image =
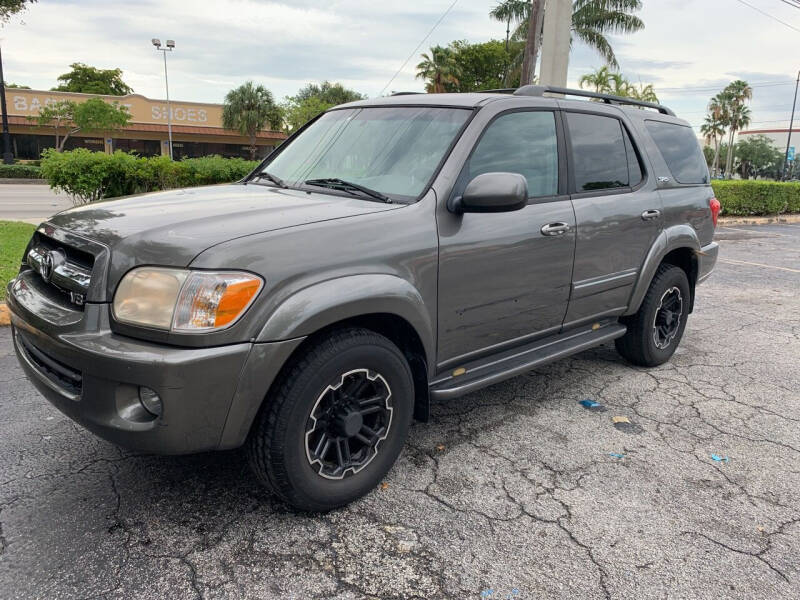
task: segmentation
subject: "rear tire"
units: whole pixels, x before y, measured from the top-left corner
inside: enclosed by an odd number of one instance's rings
[[[661,365],[669,360],[679,344],[686,326],[691,298],[691,291],[686,273],[679,267],[669,264],[661,264],[657,271],[637,313],[620,321],[627,326],[626,334],[615,341],[617,351],[627,360],[636,365],[650,367]]]
[[[324,512],[346,504],[364,495],[376,486],[391,468],[403,447],[413,417],[414,387],[411,371],[401,351],[388,339],[369,330],[352,328],[335,331],[308,348],[286,368],[266,400],[248,439],[247,446],[249,463],[259,481],[290,505],[303,511]]]

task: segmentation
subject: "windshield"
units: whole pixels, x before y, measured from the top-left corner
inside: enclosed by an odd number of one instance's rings
[[[374,107],[336,110],[326,113],[299,135],[264,168],[291,187],[309,180],[335,178],[363,186],[396,199],[414,199],[420,195],[462,126],[470,115],[470,110],[451,108],[411,107]]]

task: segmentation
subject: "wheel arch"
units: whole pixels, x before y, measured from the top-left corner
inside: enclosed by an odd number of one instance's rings
[[[701,248],[698,236],[694,229],[688,225],[683,224],[674,226],[664,230],[652,245],[640,270],[639,277],[634,287],[628,309],[623,316],[635,314],[639,309],[646,293],[659,266],[665,263],[672,264],[684,270],[689,281],[691,293],[689,312],[693,310],[696,283],[699,269],[697,255]]]

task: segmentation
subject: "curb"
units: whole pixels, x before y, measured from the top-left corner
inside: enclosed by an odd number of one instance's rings
[[[28,184],[43,185],[47,185],[47,181],[43,179],[31,178],[0,178],[0,184]]]
[[[733,225],[756,225],[765,224],[800,223],[800,214],[786,214],[788,215],[764,216],[740,217],[720,217],[718,220],[718,226]]]
[[[0,327],[10,325],[10,314],[6,303],[2,302],[0,305]]]

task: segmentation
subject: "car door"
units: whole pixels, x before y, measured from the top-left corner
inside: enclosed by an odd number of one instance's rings
[[[577,225],[577,234],[571,296],[564,324],[565,329],[606,317],[622,314],[627,307],[629,298],[646,255],[662,228],[662,211],[661,200],[653,182],[647,180],[640,154],[623,120],[612,114],[601,114],[582,111],[564,111],[564,118],[568,150],[570,187]]]
[[[574,213],[566,189],[563,137],[559,114],[552,110],[515,110],[498,114],[487,124],[465,164],[454,187],[453,195],[459,195],[473,177],[488,172],[510,172],[522,174],[527,179],[529,202],[522,210],[503,213],[476,213],[456,214],[440,210],[437,222],[440,243],[438,301],[438,360],[440,367],[466,362],[505,347],[510,347],[559,330],[567,307],[574,250]]]

